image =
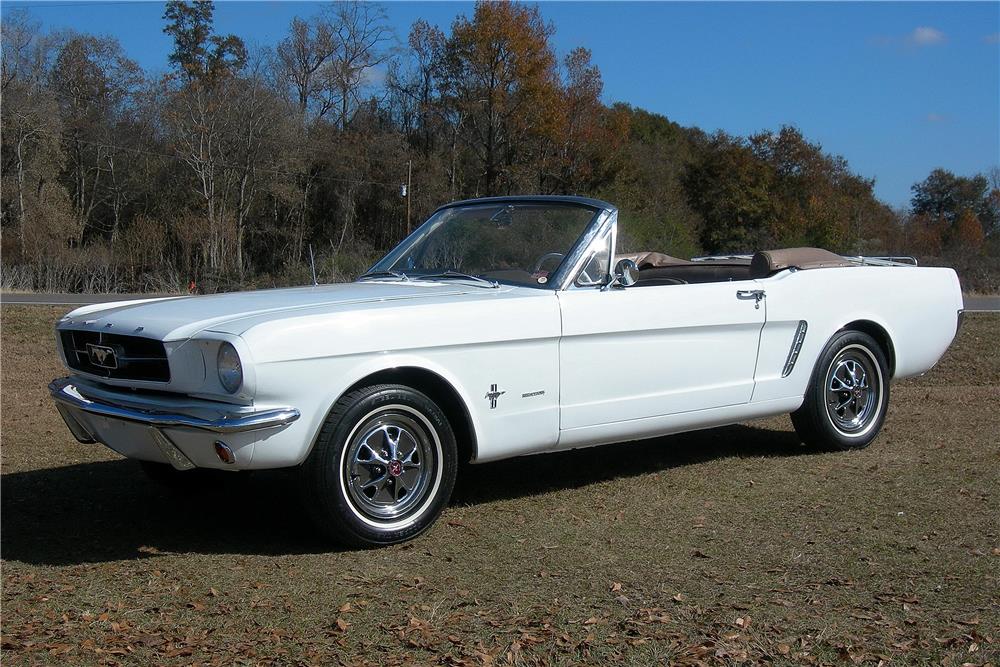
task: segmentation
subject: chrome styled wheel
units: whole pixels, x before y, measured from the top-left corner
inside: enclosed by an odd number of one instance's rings
[[[817,360],[800,408],[791,414],[795,430],[804,442],[820,447],[838,449],[860,449],[868,446],[878,434],[885,420],[890,393],[889,368],[884,350],[869,334],[853,330],[842,330],[831,338]]]
[[[873,423],[881,408],[880,393],[882,385],[881,370],[877,361],[869,350],[859,345],[849,345],[841,350],[830,365],[826,382],[826,407],[828,416],[835,427],[846,436],[863,435]]]
[[[425,394],[413,388],[397,384],[374,384],[351,391],[340,398],[331,409],[309,456],[302,466],[300,491],[305,507],[321,530],[328,536],[342,543],[357,546],[371,546],[391,544],[411,539],[431,526],[448,502],[455,482],[458,459],[456,437],[449,421],[439,406]]]
[[[391,406],[365,422],[355,431],[356,435],[349,443],[344,463],[344,481],[351,503],[359,512],[376,521],[386,521],[405,515],[427,497],[437,456],[433,433],[402,406]]]

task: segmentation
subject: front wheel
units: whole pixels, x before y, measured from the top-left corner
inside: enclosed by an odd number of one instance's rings
[[[805,443],[819,447],[846,450],[866,448],[877,436],[884,422],[889,398],[889,377],[885,354],[875,340],[865,333],[854,331],[843,331],[834,336],[821,355],[814,371],[802,406],[790,416],[796,431]]]
[[[457,451],[454,434],[445,415],[433,401],[419,391],[400,385],[377,385],[357,390],[342,397],[330,412],[311,453],[302,468],[304,501],[318,526],[327,536],[344,543],[357,546],[372,546],[392,544],[413,538],[431,526],[450,498],[456,477]]]

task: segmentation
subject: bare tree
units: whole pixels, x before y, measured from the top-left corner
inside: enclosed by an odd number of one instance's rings
[[[338,127],[345,129],[351,112],[364,97],[364,90],[371,80],[373,70],[387,61],[390,52],[384,47],[394,38],[382,6],[353,0],[347,0],[330,5],[306,21],[295,17],[289,25],[289,33],[279,44],[276,50],[281,78],[290,86],[293,97],[302,116],[311,108],[316,117],[321,118],[332,112]]]
[[[110,200],[112,184],[108,183],[108,169],[114,167],[115,159],[123,150],[114,130],[119,127],[126,109],[132,106],[129,99],[142,81],[141,71],[136,63],[125,57],[119,43],[111,38],[71,34],[60,46],[49,79],[50,87],[57,99],[62,117],[66,119],[63,134],[65,151],[68,159],[67,169],[74,210],[77,243],[82,244],[88,227],[92,224],[95,210]]]
[[[321,82],[318,73],[335,52],[331,27],[322,17],[315,16],[307,21],[297,17],[293,19],[289,27],[289,35],[279,43],[276,50],[278,59],[280,75],[292,88],[300,115],[304,117],[310,105],[320,94]]]
[[[36,257],[40,244],[30,243],[29,236],[32,226],[37,226],[44,237],[48,235],[47,230],[57,229],[63,216],[54,214],[47,217],[41,214],[41,209],[50,205],[59,211],[65,202],[65,193],[59,186],[58,180],[63,158],[59,144],[60,118],[54,97],[46,84],[46,72],[52,56],[54,40],[39,33],[39,27],[23,11],[15,10],[6,15],[0,25],[0,39],[3,43],[1,73],[3,102],[0,108],[2,171],[2,202],[0,218],[5,226],[11,222],[15,225],[21,259],[28,259],[30,245],[35,247],[32,252]]]
[[[446,40],[444,33],[438,28],[421,19],[413,24],[408,39],[409,50],[405,62],[395,58],[390,62],[386,80],[391,110],[397,114],[396,118],[400,126],[422,150],[426,157],[433,151],[436,135],[441,128],[442,115],[438,87]]]
[[[258,194],[261,169],[273,163],[266,148],[270,144],[268,140],[274,137],[281,106],[267,87],[266,60],[261,53],[251,59],[251,69],[240,82],[234,106],[235,121],[233,125],[232,152],[236,158],[233,167],[236,192],[235,213],[236,232],[235,245],[235,264],[241,280],[245,269],[244,248],[248,222]]]
[[[332,52],[320,71],[322,82],[320,93],[323,112],[336,111],[335,123],[342,130],[346,129],[353,111],[364,97],[364,92],[372,80],[373,70],[387,61],[390,53],[384,47],[393,37],[384,9],[379,5],[350,0],[333,4],[323,14],[331,32]]]

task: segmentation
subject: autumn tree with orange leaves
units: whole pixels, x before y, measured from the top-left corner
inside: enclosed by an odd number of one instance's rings
[[[559,101],[559,83],[555,56],[547,41],[555,28],[543,20],[537,7],[505,2],[477,2],[472,18],[461,16],[456,19],[444,54],[442,89],[445,104],[452,108],[460,137],[472,154],[472,162],[476,170],[475,193],[484,195],[514,192],[531,170],[538,155],[532,148],[538,145],[537,139],[553,132],[556,107]]]

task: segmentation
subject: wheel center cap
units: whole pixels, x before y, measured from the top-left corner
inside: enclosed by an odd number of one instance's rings
[[[860,388],[855,388],[853,392],[856,399],[860,399],[862,396],[863,392],[861,388],[859,387]]]
[[[391,476],[397,477],[401,474],[403,469],[402,462],[398,460],[394,459],[389,462],[388,467],[388,471]]]

